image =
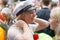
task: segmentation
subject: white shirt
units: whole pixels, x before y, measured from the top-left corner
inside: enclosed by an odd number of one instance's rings
[[[18,36],[21,36],[24,32],[18,27],[15,26],[17,25],[12,25],[14,26],[11,26],[9,30],[8,29],[8,33],[7,36],[9,40],[16,40],[17,35]],[[29,33],[29,31],[30,30],[25,31],[27,32],[28,32],[28,33],[25,34],[25,38],[26,38],[28,39],[26,40],[31,40],[31,34],[33,35],[36,28],[37,28],[38,24],[39,23],[34,23],[36,24],[28,24],[29,28],[28,29],[30,29],[31,33]],[[27,38],[27,37],[28,37],[29,38]]]

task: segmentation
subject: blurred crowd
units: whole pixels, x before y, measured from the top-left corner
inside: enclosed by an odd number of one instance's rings
[[[0,0],[0,40],[60,40],[60,0]]]

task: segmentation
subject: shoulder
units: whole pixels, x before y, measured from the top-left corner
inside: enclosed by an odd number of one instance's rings
[[[16,25],[12,25],[9,29],[7,35],[8,39],[9,39],[12,40],[10,39],[16,40],[14,39],[18,36],[16,35],[21,35],[22,34],[22,30],[18,27]]]
[[[8,32],[12,31],[10,32],[16,32],[18,29],[19,28],[14,25],[12,25],[8,30]]]
[[[16,25],[14,25],[10,27],[7,33],[7,36],[9,40],[13,40],[12,39],[14,40],[15,38],[19,33],[19,29],[16,27],[14,26]]]
[[[15,35],[19,32],[18,28],[14,25],[12,26],[8,29],[8,35],[14,36]]]

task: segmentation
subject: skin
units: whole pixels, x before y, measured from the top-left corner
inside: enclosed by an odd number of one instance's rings
[[[50,15],[49,22],[51,27],[49,27],[53,30],[55,30],[56,29],[58,25],[58,21],[54,19],[54,16],[52,15]]]
[[[35,11],[33,9],[32,11],[28,11],[23,13],[17,17],[18,22],[19,20],[23,20],[20,22],[25,21],[22,23],[17,22],[16,25],[22,27],[20,28],[24,27],[24,25],[28,24],[33,23],[35,15]],[[21,25],[20,26],[20,24],[21,24]]]
[[[34,20],[35,14],[33,13],[35,13],[34,9],[33,11],[29,11],[25,12],[24,19],[25,22],[28,23],[28,24],[33,22]]]
[[[48,22],[44,20],[39,18],[35,18],[36,15],[34,10],[30,11],[25,12],[16,19],[18,20],[22,20],[26,22],[26,24],[34,23],[34,21],[38,23],[38,28],[37,26],[36,31],[46,28],[49,24]],[[20,23],[19,25],[21,26]]]
[[[32,11],[27,11],[21,14],[17,17],[17,21],[15,23],[16,26],[22,28],[20,29],[24,31],[24,33],[22,35],[18,36],[17,36],[16,40],[26,40],[28,38],[25,38],[25,35],[27,37],[27,35],[30,35],[28,37],[32,38],[29,40],[33,40],[33,34],[32,36],[31,31],[27,31],[27,30],[31,30],[27,28],[30,26],[26,25],[34,22],[34,21],[38,23],[38,25],[36,29],[36,31],[40,30],[47,27],[49,24],[48,22],[42,19],[36,18],[35,17],[36,15],[34,10],[30,10]],[[26,34],[27,32],[28,34]]]

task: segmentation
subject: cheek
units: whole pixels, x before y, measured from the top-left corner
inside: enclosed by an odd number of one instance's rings
[[[55,20],[50,20],[49,23],[50,23],[50,27],[53,31],[54,30],[57,28],[57,22],[53,21]]]
[[[33,21],[33,17],[30,15],[26,17],[27,21],[32,22]]]
[[[25,19],[23,20],[27,21],[30,21],[30,16],[28,15],[24,17]]]
[[[50,25],[52,25],[53,24],[53,20],[49,20]]]
[[[54,29],[53,30],[54,26],[53,20],[49,19],[50,27],[53,31]]]

